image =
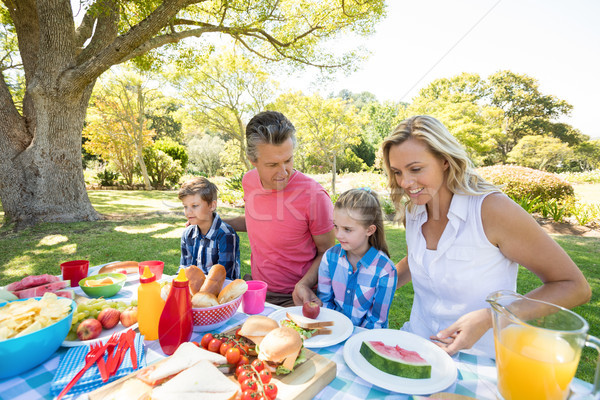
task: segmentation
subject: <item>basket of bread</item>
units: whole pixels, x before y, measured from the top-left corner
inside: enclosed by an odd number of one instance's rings
[[[233,316],[240,305],[242,300],[242,296],[248,289],[247,283],[241,279],[237,279],[232,281],[226,280],[226,270],[221,264],[215,264],[211,268],[207,276],[203,271],[195,265],[185,268],[185,272],[189,282],[190,292],[192,304],[192,310],[193,330],[197,332],[209,331],[217,328],[223,325]],[[163,296],[164,298],[170,289],[170,285],[163,286]]]

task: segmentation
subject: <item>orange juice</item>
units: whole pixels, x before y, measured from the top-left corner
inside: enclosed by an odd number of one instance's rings
[[[580,352],[573,349],[570,344],[557,333],[547,330],[534,329],[515,325],[510,325],[500,331],[500,339],[495,338],[498,376],[498,390],[505,400],[543,400],[566,399],[569,393],[569,385],[575,374],[579,360]]]

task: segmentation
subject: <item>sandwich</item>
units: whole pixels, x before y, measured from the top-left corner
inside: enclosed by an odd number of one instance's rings
[[[303,342],[298,332],[292,328],[286,327],[281,327],[270,331],[263,339],[260,344],[258,352],[258,359],[264,362],[266,366],[271,372],[279,375],[284,374],[288,374],[298,365],[307,360],[303,351]]]
[[[305,340],[317,335],[322,335],[331,334],[332,330],[326,327],[335,325],[333,321],[325,321],[308,318],[302,315],[286,312],[287,319],[281,321],[281,325],[294,329],[299,333],[303,340]]]
[[[190,342],[183,342],[177,349],[167,360],[159,364],[151,366],[143,370],[138,374],[137,378],[150,385],[155,386],[169,379],[192,366],[202,361],[210,362],[213,366],[217,365],[219,366],[227,363],[226,358],[220,354],[203,349]]]
[[[228,378],[213,365],[210,361],[203,360],[183,371],[167,382],[152,391],[152,400],[170,400],[174,399],[181,400],[229,400],[234,398],[238,395],[240,390],[238,385]]]
[[[250,345],[259,345],[265,336],[271,331],[279,327],[279,324],[274,320],[265,316],[253,315],[248,317],[238,332],[239,335],[251,342]]]

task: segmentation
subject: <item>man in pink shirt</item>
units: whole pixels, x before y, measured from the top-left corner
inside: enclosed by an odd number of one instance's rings
[[[244,189],[245,215],[226,221],[237,231],[247,231],[251,248],[251,266],[252,278],[268,282],[267,302],[284,306],[299,305],[309,301],[321,302],[313,290],[318,280],[318,269],[323,253],[335,243],[332,218],[333,206],[329,195],[321,185],[311,178],[293,169],[293,153],[296,142],[294,126],[282,113],[267,110],[254,116],[246,127],[247,156],[255,168],[244,175],[242,183]]]

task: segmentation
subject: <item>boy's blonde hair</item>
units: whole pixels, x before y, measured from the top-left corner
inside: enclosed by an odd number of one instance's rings
[[[374,225],[376,230],[369,238],[369,244],[377,249],[383,251],[389,258],[390,256],[385,238],[381,206],[376,192],[366,188],[361,189],[351,189],[341,194],[335,204],[334,208],[340,210],[347,210],[352,218],[360,222],[365,228]]]
[[[181,201],[185,197],[191,195],[200,195],[201,198],[208,203],[210,203],[217,200],[217,192],[218,190],[215,184],[214,184],[207,179],[203,177],[198,177],[183,183],[178,193],[178,197]]]

